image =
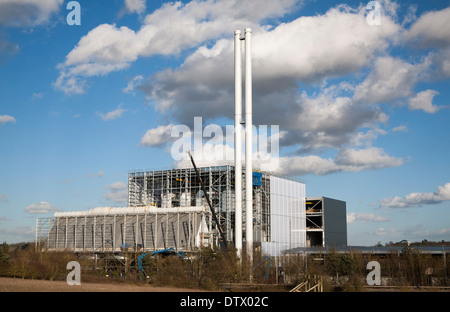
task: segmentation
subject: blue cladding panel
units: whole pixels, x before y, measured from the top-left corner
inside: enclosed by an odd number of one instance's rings
[[[253,185],[256,186],[262,186],[262,173],[260,172],[253,172],[252,178],[253,182]]]

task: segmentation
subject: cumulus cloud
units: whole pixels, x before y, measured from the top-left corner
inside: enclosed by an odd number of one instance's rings
[[[433,105],[432,101],[435,95],[439,94],[438,92],[434,90],[429,89],[418,93],[413,97],[410,98],[408,104],[409,108],[413,110],[422,110],[428,113],[432,114],[437,112],[437,111],[442,108],[434,105]]]
[[[102,196],[102,197],[108,201],[119,204],[123,204],[127,203],[128,199],[128,189],[127,191],[128,186],[125,183],[118,181],[104,187],[110,191]]]
[[[373,147],[366,147],[368,148],[356,149],[345,149],[339,152],[335,160],[336,164],[345,168],[345,167],[354,168],[354,171],[369,170],[384,168],[389,167],[395,167],[404,163],[402,159],[387,155],[381,148]],[[349,171],[353,171],[351,168]]]
[[[40,25],[47,22],[52,14],[56,13],[61,7],[64,1],[62,0],[0,0],[0,25],[15,27],[28,27]]]
[[[52,213],[56,211],[60,211],[60,209],[59,208],[52,205],[49,202],[43,201],[37,203],[26,206],[24,210],[26,213],[33,214],[47,214]]]
[[[145,78],[141,75],[138,75],[136,76],[128,82],[127,87],[123,89],[123,92],[126,93],[130,93],[134,94],[134,91],[139,82],[140,82]]]
[[[88,85],[86,78],[104,75],[127,68],[139,58],[155,55],[176,55],[187,48],[193,50],[178,68],[166,69],[146,77],[139,75],[131,79],[123,92],[128,93],[138,90],[144,93],[150,104],[172,123],[149,129],[141,138],[140,145],[161,147],[171,140],[170,132],[176,123],[191,124],[195,116],[201,115],[205,120],[224,117],[233,121],[234,84],[233,77],[233,43],[231,29],[243,29],[250,26],[253,30],[253,101],[257,107],[254,111],[253,120],[255,124],[278,125],[283,133],[280,143],[281,147],[294,147],[295,156],[279,157],[280,167],[285,172],[300,174],[326,174],[345,171],[374,170],[401,165],[404,160],[390,155],[383,150],[372,146],[374,139],[388,133],[379,126],[389,120],[379,104],[384,103],[405,105],[430,112],[436,108],[432,103],[433,90],[416,93],[415,88],[418,83],[430,77],[432,66],[446,62],[441,50],[416,62],[387,55],[390,47],[399,43],[406,30],[412,38],[424,32],[420,24],[425,15],[413,22],[409,32],[397,23],[397,3],[387,0],[383,1],[383,23],[376,27],[366,24],[366,6],[352,8],[347,5],[338,5],[324,13],[313,16],[303,16],[291,21],[274,26],[262,24],[270,18],[282,16],[301,2],[292,0],[277,2],[263,0],[255,1],[199,1],[167,3],[144,18],[142,27],[138,30],[107,24],[100,25],[83,37],[59,66],[60,76],[54,85],[68,93],[82,93]],[[337,153],[335,159],[306,154],[334,148]],[[328,85],[330,79],[351,76],[356,80],[336,85]],[[316,92],[299,91],[302,85],[318,87]],[[445,35],[441,35],[439,46],[444,48]],[[427,46],[438,41],[423,41],[422,47]],[[408,38],[403,42],[409,44],[413,41]]]
[[[299,152],[304,153],[320,148],[336,147],[349,142],[354,132],[362,126],[384,120],[386,116],[378,109],[355,102],[351,97],[339,95],[349,86],[330,87],[317,94],[309,95],[305,92],[299,93],[299,83],[319,82],[326,78],[348,74],[370,64],[375,54],[385,49],[391,37],[397,33],[399,27],[388,18],[377,33],[365,23],[363,11],[353,11],[346,6],[331,9],[325,14],[312,17],[301,17],[296,20],[268,30],[254,31],[253,40],[253,101],[257,106],[253,113],[254,124],[279,124],[287,133],[283,138],[281,144],[285,146],[300,144]],[[189,123],[199,111],[206,120],[221,117],[233,118],[232,104],[234,100],[233,65],[233,43],[231,39],[221,39],[211,46],[201,46],[185,60],[184,64],[177,69],[169,69],[159,72],[148,78],[137,88],[148,96],[156,109],[179,122]]]
[[[347,224],[351,224],[355,222],[384,222],[389,221],[389,219],[385,217],[373,214],[374,213],[348,213],[347,216]]]
[[[301,17],[289,23],[279,25],[271,30],[255,30],[253,37],[254,97],[262,110],[277,104],[291,106],[295,100],[299,82],[316,82],[327,77],[347,74],[368,65],[376,51],[382,51],[387,47],[388,39],[398,31],[398,26],[388,19],[376,33],[367,25],[362,12],[352,12],[345,6],[340,9],[330,9],[326,14],[312,17]],[[174,112],[175,118],[190,111],[193,105],[203,105],[208,101],[207,114],[213,117],[222,111],[216,110],[233,100],[233,44],[231,39],[223,39],[218,41],[210,48],[203,46],[193,53],[178,70],[166,70],[150,78],[147,88],[141,89],[154,99],[157,107],[162,111],[172,108],[182,109],[182,113]],[[214,96],[215,102],[210,101]]]
[[[104,175],[104,171],[102,170],[101,169],[98,173],[94,174],[86,174],[86,176],[90,178],[99,177],[103,177]]]
[[[405,35],[404,36],[406,43],[418,48],[431,50],[427,57],[427,59],[431,64],[434,69],[433,77],[436,77],[442,79],[450,77],[450,21],[448,17],[450,13],[450,7],[441,10],[428,12],[419,17],[409,29],[405,31]]]
[[[74,49],[66,56],[66,60],[60,65],[60,75],[53,86],[67,93],[84,93],[84,85],[86,77],[105,75],[111,72],[125,69],[140,57],[148,57],[154,55],[172,55],[177,54],[184,49],[194,47],[205,41],[218,38],[228,33],[230,29],[237,29],[251,26],[260,29],[259,22],[264,19],[283,15],[299,1],[293,0],[271,1],[267,0],[249,1],[217,1],[210,0],[206,1],[194,1],[184,4],[180,2],[166,3],[161,8],[146,16],[144,23],[138,32],[124,26],[120,27],[108,24],[102,24],[92,30],[80,40]],[[127,1],[127,8],[136,10],[141,7],[142,1]]]
[[[413,64],[407,62],[401,59],[389,56],[385,56],[375,59],[372,71],[363,82],[356,86],[354,96],[354,100],[360,103],[389,103],[401,99],[407,98],[414,95],[414,87],[427,72],[429,67],[429,63],[425,61],[421,63]]]
[[[449,7],[442,10],[429,12],[425,13],[411,26],[409,30],[405,32],[405,39],[409,41],[413,44],[428,48],[431,47],[444,47],[450,45],[450,20],[448,17],[450,14],[450,7]]]
[[[97,113],[103,121],[109,121],[117,119],[121,117],[123,113],[127,111],[127,110],[122,108],[119,106],[118,108],[105,114],[103,113]]]
[[[123,190],[127,188],[127,184],[126,184],[122,182],[118,181],[106,186],[105,188],[110,190],[113,191],[118,191]]]
[[[384,168],[400,166],[404,161],[403,159],[387,155],[381,148],[371,147],[359,149],[341,149],[334,159],[330,158],[324,158],[314,155],[302,156],[280,157],[280,172],[287,175],[304,175],[308,174],[323,175],[339,172],[355,172],[369,170],[376,170]]]
[[[149,129],[141,139],[140,144],[142,146],[159,146],[164,144],[168,142],[172,139],[171,134],[173,126],[174,127],[173,123],[168,125],[163,125],[156,127],[158,128]]]
[[[400,126],[395,127],[391,130],[394,132],[401,132],[406,131],[408,130],[406,126],[404,125],[402,125]]]
[[[14,123],[16,123],[16,119],[12,116],[6,115],[0,115],[0,124],[4,124],[9,122]]]
[[[283,130],[289,131],[281,140],[282,145],[292,145],[300,144],[299,152],[303,153],[325,148],[337,148],[345,144],[350,143],[360,145],[364,142],[369,142],[376,138],[383,130],[377,129],[367,130],[366,134],[362,132],[356,133],[361,127],[370,127],[379,122],[385,122],[387,118],[385,114],[379,110],[358,104],[350,98],[345,96],[339,96],[337,93],[325,91],[316,96],[308,96],[304,91],[301,95],[294,106],[283,114],[284,120],[279,120]],[[272,108],[276,111],[276,106]]]
[[[396,196],[392,198],[385,198],[380,200],[380,206],[383,208],[404,208],[419,207],[423,205],[430,205],[437,204],[450,200],[450,183],[446,183],[446,184],[442,186],[438,186],[434,192],[424,193],[412,193],[408,194],[404,197]]]
[[[145,12],[146,8],[146,0],[125,0],[125,6],[128,12],[133,13],[141,14]]]

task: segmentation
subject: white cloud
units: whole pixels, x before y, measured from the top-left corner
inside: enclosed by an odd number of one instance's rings
[[[9,122],[16,123],[16,119],[12,116],[6,115],[0,115],[0,124],[4,124]]]
[[[450,77],[450,46],[447,47],[442,49],[440,49],[436,52],[430,52],[429,57],[430,61],[434,64],[435,68],[435,75],[437,78],[444,79]]]
[[[405,239],[412,242],[417,241],[421,241],[424,239],[435,241],[447,240],[448,238],[449,229],[445,228],[433,230],[428,229],[425,225],[421,223],[421,224],[408,225],[408,226],[392,228],[387,228],[381,227],[376,229],[371,235],[377,236],[381,236],[385,237],[385,241],[399,241]]]
[[[105,114],[103,113],[97,113],[103,121],[109,121],[117,119],[121,117],[123,113],[127,111],[127,110],[122,108],[119,106],[118,108],[112,111]]]
[[[172,139],[171,134],[172,128],[174,127],[173,123],[168,125],[163,125],[159,126],[156,128],[148,130],[145,134],[141,139],[140,145],[143,146],[157,146],[162,145],[168,142]]]
[[[40,25],[47,22],[50,18],[50,16],[60,10],[63,0],[0,0],[0,25],[2,24],[7,26],[20,27],[28,27]]]
[[[410,97],[414,94],[413,89],[419,80],[426,74],[429,67],[429,63],[425,61],[423,63],[413,64],[408,63],[401,59],[388,56],[377,58],[374,63],[373,70],[362,83],[355,87],[354,100],[360,103],[387,103],[394,102],[399,99]]]
[[[440,93],[434,90],[429,89],[418,93],[413,97],[409,98],[408,104],[409,108],[413,110],[422,110],[428,113],[432,114],[438,111],[438,110],[442,108],[434,105],[433,105],[432,101],[435,95],[439,94]]]
[[[401,29],[389,17],[385,17],[381,26],[375,31],[366,22],[364,17],[365,9],[354,10],[342,4],[336,8],[332,8],[323,15],[301,17],[289,23],[281,24],[272,31],[265,33],[260,38],[255,35],[254,48],[255,68],[259,68],[258,73],[263,76],[286,76],[295,77],[303,81],[308,81],[323,77],[340,75],[355,71],[368,64],[376,51],[383,51],[387,48],[389,39],[394,37]]]
[[[86,174],[86,176],[91,178],[98,177],[103,177],[104,173],[103,169],[102,171],[101,169],[98,173],[94,174]]]
[[[357,149],[348,148],[340,149],[335,158],[323,158],[317,155],[299,156],[284,156],[280,157],[277,142],[272,140],[272,136],[261,138],[255,131],[253,137],[253,162],[256,168],[266,171],[274,171],[280,174],[292,176],[297,176],[310,174],[321,175],[325,175],[338,172],[354,172],[368,170],[376,170],[384,168],[394,167],[402,165],[404,160],[387,154],[380,148],[370,146]],[[172,155],[175,161],[175,165],[179,167],[191,166],[190,160],[187,155],[182,151],[190,150],[198,166],[202,166],[224,164],[232,164],[234,160],[234,139],[225,140],[221,137],[220,142],[202,142],[198,147],[192,144],[192,133],[187,133],[186,137],[184,136],[177,139],[182,144],[183,150],[178,151],[178,146],[175,147],[176,158]],[[170,131],[165,129],[167,126],[162,126],[150,130],[142,140],[141,144],[151,146],[161,145],[168,142],[173,142],[173,138],[170,137]],[[263,143],[277,144],[277,146],[269,147]],[[284,133],[274,135],[275,139]],[[241,158],[244,159],[244,153]]]
[[[125,183],[118,181],[104,187],[107,189],[111,191],[103,195],[103,198],[111,202],[121,204],[125,204],[128,200],[128,187]]]
[[[369,64],[375,52],[384,50],[387,46],[389,38],[397,33],[399,28],[388,19],[376,32],[366,23],[362,12],[352,13],[345,6],[343,10],[331,9],[325,14],[311,17],[301,17],[291,22],[279,26],[269,31],[263,30],[253,31],[253,45],[254,89],[255,95],[259,100],[268,95],[270,100],[274,101],[274,96],[278,93],[282,94],[292,89],[297,90],[299,81],[305,82],[318,81],[326,77],[348,74]],[[219,108],[223,102],[232,100],[233,66],[233,41],[219,39],[212,48],[201,47],[188,58],[178,71],[168,70],[154,76],[147,91],[155,100],[157,108],[163,111],[169,108],[184,109],[186,99],[202,103],[214,94],[220,104],[209,104]]]
[[[233,0],[229,1],[209,1],[195,1],[185,4],[178,2],[164,4],[161,8],[146,16],[144,24],[137,32],[125,26],[119,27],[115,25],[103,24],[92,30],[80,40],[74,49],[67,55],[64,63],[60,65],[60,76],[55,83],[55,87],[67,93],[82,93],[86,87],[84,77],[105,75],[111,72],[125,69],[139,57],[146,57],[158,54],[165,55],[172,55],[177,54],[183,49],[193,47],[205,41],[220,37],[234,29],[252,26],[256,29],[260,29],[258,22],[269,17],[281,16],[296,4],[298,0],[284,0],[275,2],[270,0],[246,1]],[[130,8],[137,8],[138,2],[130,3]]]
[[[146,0],[125,0],[125,6],[128,12],[133,13],[141,14],[145,12],[146,8]]]
[[[425,13],[415,22],[405,34],[405,39],[411,42],[411,44],[417,44],[422,47],[437,47],[448,46],[450,43],[450,19],[448,18],[450,14],[450,7],[439,11],[433,11]]]
[[[365,132],[360,131],[354,135],[351,141],[355,146],[362,146],[362,145],[366,146],[370,146],[374,140],[378,138],[378,136],[387,134],[387,131],[384,130],[379,128],[373,128],[369,129]]]
[[[333,86],[317,94],[309,95],[303,93],[299,96],[299,83],[319,82],[323,79],[351,73],[371,64],[374,55],[385,50],[391,37],[395,36],[400,28],[388,18],[376,32],[365,22],[363,11],[352,11],[346,5],[337,9],[330,9],[326,14],[310,17],[302,17],[269,30],[254,31],[253,40],[253,101],[259,105],[254,111],[253,119],[255,124],[279,124],[289,133],[282,140],[282,145],[301,144],[300,153],[308,152],[314,149],[341,146],[350,140],[357,129],[364,125],[385,120],[387,116],[377,109],[356,102],[350,97],[338,94],[350,86]],[[233,68],[233,43],[231,39],[220,39],[211,47],[202,46],[186,59],[183,65],[176,69],[169,69],[155,74],[137,87],[148,96],[155,108],[179,122],[186,123],[190,121],[201,111],[203,118],[208,119],[224,116],[233,119],[233,110],[230,106],[234,99]]]
[[[391,130],[394,132],[401,132],[406,131],[408,130],[406,126],[404,125],[400,125],[402,126],[395,127]]]
[[[56,207],[45,201],[42,201],[37,203],[29,205],[25,207],[24,211],[30,214],[46,214],[61,210],[57,207]]]
[[[32,96],[33,99],[42,99],[44,97],[44,93],[40,92],[38,93],[33,93]]]
[[[385,217],[377,215],[370,213],[348,213],[347,216],[347,224],[351,224],[355,222],[384,222],[389,221],[389,219]]]
[[[122,182],[118,181],[106,186],[105,188],[110,190],[113,191],[118,191],[122,190],[127,189],[127,184],[126,184]]]
[[[126,88],[123,89],[123,92],[126,93],[135,93],[133,92],[135,89],[137,84],[143,80],[145,78],[141,75],[137,75],[137,76],[130,80]]]
[[[405,31],[404,37],[406,43],[419,48],[431,50],[428,56],[428,60],[433,66],[435,71],[432,75],[433,78],[444,79],[450,77],[450,21],[448,17],[450,13],[450,7],[449,7],[442,10],[429,12],[425,13],[417,19],[410,29]]]
[[[288,175],[304,175],[309,174],[324,175],[339,172],[353,172],[369,170],[376,170],[384,168],[399,166],[403,164],[403,159],[387,155],[382,149],[374,147],[369,147],[361,149],[344,149],[340,151],[334,159],[328,158],[323,158],[315,155],[303,156],[281,157],[280,160],[280,173]]]
[[[380,206],[384,208],[400,208],[419,207],[423,205],[427,205],[438,204],[444,201],[450,200],[450,183],[447,183],[443,186],[438,186],[436,191],[427,193],[412,193],[408,194],[404,197],[396,196],[392,198],[385,198],[380,200]]]
[[[79,78],[68,74],[61,71],[60,75],[55,82],[51,83],[53,87],[62,91],[67,94],[83,94],[85,91],[87,85],[86,81],[82,80]]]
[[[368,130],[365,134],[361,131],[356,134],[355,133],[360,127],[369,127],[378,122],[386,122],[387,116],[382,112],[364,105],[360,105],[348,97],[340,96],[333,91],[322,90],[320,94],[314,97],[309,97],[303,91],[296,104],[282,115],[287,122],[279,121],[285,130],[289,130],[288,134],[284,136],[281,142],[284,145],[297,144],[301,144],[300,152],[308,152],[312,150],[324,148],[336,148],[348,143],[352,143],[359,146],[365,143],[369,143],[379,135],[384,134],[383,130],[375,128]],[[272,110],[276,110],[275,106]],[[286,127],[286,123],[290,125]]]
[[[345,149],[339,152],[336,157],[335,162],[340,166],[348,166],[353,169],[348,170],[353,171],[369,170],[400,166],[400,165],[404,163],[402,159],[387,155],[381,148],[373,147],[366,147],[368,148],[356,149]]]

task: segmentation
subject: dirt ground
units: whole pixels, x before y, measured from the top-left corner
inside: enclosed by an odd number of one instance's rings
[[[31,280],[16,278],[0,278],[0,292],[197,292],[200,290],[178,288],[160,287],[156,287],[148,285],[136,285],[124,283],[84,283],[81,280],[81,285],[70,286],[64,281]]]

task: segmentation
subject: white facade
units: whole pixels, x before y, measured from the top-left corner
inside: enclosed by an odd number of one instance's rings
[[[270,256],[280,256],[284,250],[299,247],[306,247],[306,227],[305,204],[305,184],[273,176],[270,176],[270,241],[266,242],[261,242],[262,250],[263,254]]]

